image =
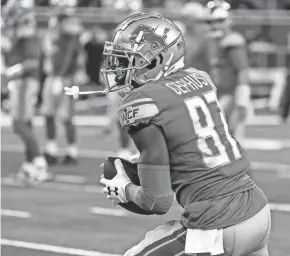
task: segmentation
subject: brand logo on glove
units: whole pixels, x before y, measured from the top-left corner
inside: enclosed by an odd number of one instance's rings
[[[117,197],[118,195],[118,189],[116,186],[113,191],[112,189],[111,191],[110,186],[107,187],[108,193],[108,195],[111,195],[111,192],[114,192]]]

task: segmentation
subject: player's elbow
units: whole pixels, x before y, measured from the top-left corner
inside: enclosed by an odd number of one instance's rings
[[[174,193],[172,190],[169,194],[156,197],[156,196],[149,195],[146,193],[143,198],[143,202],[148,210],[152,212],[157,215],[163,215],[167,213],[170,209],[173,203],[174,199]]]
[[[172,200],[167,200],[166,204],[165,202],[166,205],[162,204],[164,205],[159,205],[155,207],[151,210],[154,214],[159,215],[164,215],[170,211],[168,210],[170,210],[173,203],[173,197]]]
[[[249,84],[249,72],[248,68],[241,68],[243,69],[239,70],[238,75],[238,83],[241,84]]]

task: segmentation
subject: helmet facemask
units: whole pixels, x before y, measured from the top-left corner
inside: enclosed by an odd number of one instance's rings
[[[103,53],[105,57],[104,66],[102,73],[106,87],[106,91],[109,92],[120,90],[129,91],[148,82],[155,81],[176,71],[183,67],[184,51],[184,40],[182,34],[176,25],[156,14],[148,14],[140,13],[128,18],[118,26],[114,33],[112,42],[105,42],[104,52]]]
[[[110,92],[120,90],[130,90],[147,81],[142,81],[138,79],[134,79],[138,72],[142,71],[151,65],[151,59],[155,60],[155,56],[149,59],[141,53],[133,50],[136,48],[137,50],[138,45],[132,50],[125,49],[121,46],[115,45],[111,42],[105,42],[104,53],[105,58],[104,63],[104,67],[101,71],[106,85],[106,90]]]

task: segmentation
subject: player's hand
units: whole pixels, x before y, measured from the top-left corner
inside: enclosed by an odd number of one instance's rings
[[[75,100],[79,98],[79,93],[80,91],[78,86],[73,86],[71,87],[64,87],[65,94],[73,97],[74,100],[75,98]]]
[[[125,171],[124,167],[119,159],[116,159],[114,163],[117,171],[117,175],[112,179],[111,180],[105,179],[102,175],[100,182],[101,183],[106,186],[103,189],[103,193],[107,194],[107,199],[108,199],[112,200],[114,205],[118,204],[119,203],[126,203],[129,201],[126,197],[126,186],[131,183],[131,182]]]

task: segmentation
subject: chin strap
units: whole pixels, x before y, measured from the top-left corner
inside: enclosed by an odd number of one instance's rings
[[[174,73],[184,67],[184,57],[183,57],[180,59],[173,65],[168,69],[169,68],[167,68],[166,72],[164,67],[164,77],[166,77],[171,74]]]
[[[64,91],[66,95],[71,96],[75,99],[75,100],[79,98],[79,95],[87,95],[94,94],[103,95],[108,93],[109,91],[107,89],[102,91],[83,91],[81,92],[79,87],[77,86],[74,86],[70,87],[64,87]]]

